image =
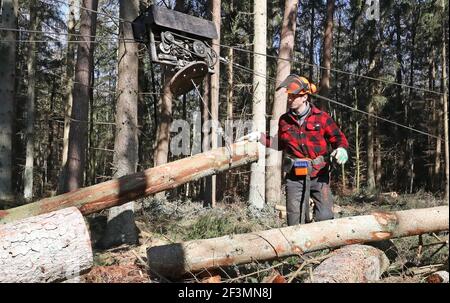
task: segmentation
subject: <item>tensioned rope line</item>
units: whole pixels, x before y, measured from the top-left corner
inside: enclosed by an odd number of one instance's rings
[[[0,27],[0,31],[6,31],[29,33],[34,33],[51,35],[62,36],[83,37],[100,39],[105,40],[120,40],[131,41],[135,42],[135,39],[127,38],[113,37],[93,35],[85,35],[77,33],[59,32],[46,31],[32,30],[24,29],[10,28]]]
[[[431,93],[439,95],[443,95],[444,93],[414,86],[387,80],[379,78],[362,75],[334,68],[330,68],[329,70],[335,72],[349,75],[380,82],[388,84],[395,85],[403,87],[417,90]],[[253,51],[226,45],[213,43],[213,44],[218,46],[227,48],[231,48],[238,51],[246,52],[250,53],[254,55],[261,55],[265,56],[269,58],[278,59],[294,63],[298,63],[304,65],[316,67],[328,70],[328,68],[319,65],[292,59],[280,58],[276,56],[253,52]],[[100,12],[97,10],[93,10],[83,7],[75,5],[59,0],[47,0],[52,1],[85,10],[99,14],[105,15],[111,19],[115,19],[121,22],[133,23],[133,21],[128,21],[118,17],[112,16],[108,14]],[[42,0],[39,0],[40,2],[52,5],[52,4]]]
[[[365,114],[371,117],[417,132],[437,139],[442,140],[440,137],[419,130],[378,116],[352,107],[334,100],[316,94],[315,97],[322,99],[341,106],[346,107],[354,111]],[[372,77],[357,74],[336,69],[329,69],[333,71],[346,74],[377,81],[383,82],[388,84],[397,85],[409,88],[437,94],[442,95],[443,93],[430,90],[408,85],[395,82]],[[279,59],[295,63],[298,63],[310,66],[314,66],[318,67],[322,69],[328,69],[324,67],[319,65],[318,65],[300,61],[291,59],[279,58],[276,56],[259,53],[256,53],[252,51],[221,44],[212,43],[221,47],[231,48],[234,50],[251,53],[253,55],[262,55],[271,58]],[[84,7],[73,5],[69,3],[59,0],[52,0],[52,1],[75,7],[107,16],[107,17],[116,19],[122,22],[127,22],[132,23],[132,21],[127,21],[117,17],[112,16],[108,14],[102,13],[98,11],[89,9]],[[247,72],[254,74],[259,74],[246,67],[236,64],[232,64],[235,66]],[[273,82],[277,82],[274,78],[260,74],[258,76],[264,77]],[[38,0],[41,2],[51,5],[52,4],[42,0]]]
[[[375,81],[383,82],[383,83],[400,86],[407,88],[418,90],[435,94],[443,95],[444,93],[423,88],[419,87],[396,82],[368,76],[354,73],[334,68],[330,68],[329,70],[335,72],[345,74]],[[221,47],[230,48],[234,50],[249,53],[253,55],[261,55],[269,58],[286,61],[293,63],[298,63],[304,65],[315,67],[322,69],[328,70],[328,68],[321,66],[317,64],[308,63],[303,61],[293,59],[281,58],[277,56],[260,53],[254,52],[253,51],[226,45],[213,43],[213,44]]]
[[[62,41],[60,40],[53,40],[55,41],[49,40],[1,40],[0,43],[68,43],[72,44],[83,43],[89,43],[98,44],[107,41],[109,42],[114,40],[105,40],[101,41],[101,40],[90,41],[86,41],[72,40],[73,41],[67,40]],[[135,41],[121,41],[124,43],[135,43]]]
[[[225,140],[225,145],[227,150],[229,154],[229,166],[231,166],[233,159],[232,149],[230,145],[230,139],[228,135],[224,132],[222,126],[221,126],[219,121],[216,121],[219,123],[219,127],[217,129],[217,134],[219,135],[223,135]],[[207,111],[210,116],[210,118],[214,120],[214,118],[210,110],[209,109],[208,105],[203,98],[197,86],[193,80],[194,79],[191,79],[191,83],[192,83],[198,96],[204,105],[204,106],[207,110]]]
[[[368,116],[388,123],[407,129],[427,136],[435,138],[439,140],[443,139],[437,136],[417,129],[412,127],[408,126],[402,124],[373,114],[367,112],[359,109],[356,109],[350,106],[332,99],[316,94],[313,95],[313,97],[318,97],[316,98],[322,99],[349,109],[356,112],[367,115]],[[244,67],[238,64],[233,66],[237,67],[237,68],[249,73],[251,72],[254,73],[246,67],[242,68]],[[260,76],[265,78],[270,81],[275,82],[276,82],[276,79],[272,77],[268,76]],[[221,62],[225,64],[225,62],[221,61]]]

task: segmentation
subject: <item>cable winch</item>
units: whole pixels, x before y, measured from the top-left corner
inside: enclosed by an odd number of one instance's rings
[[[213,22],[176,11],[154,5],[151,5],[139,16],[132,23],[134,37],[136,41],[143,43],[147,46],[152,61],[157,63],[171,66],[171,71],[174,75],[171,81],[173,83],[171,86],[172,93],[177,96],[185,93],[193,89],[192,80],[198,85],[208,73],[214,73],[214,67],[218,60],[218,55],[210,46],[212,39],[218,38],[217,30]]]

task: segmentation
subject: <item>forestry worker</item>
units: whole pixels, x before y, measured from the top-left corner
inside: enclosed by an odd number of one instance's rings
[[[278,133],[276,137],[272,138],[260,132],[253,132],[237,140],[259,141],[267,147],[284,151],[283,164],[283,170],[286,174],[286,196],[287,222],[289,226],[311,222],[309,201],[311,196],[314,203],[313,214],[315,222],[334,218],[333,209],[333,199],[329,185],[330,173],[330,161],[335,161],[339,164],[344,164],[348,159],[348,142],[345,136],[330,115],[313,105],[310,100],[310,95],[316,93],[316,86],[305,78],[295,75],[289,75],[276,90],[284,88],[288,96],[288,111],[280,117],[278,124]],[[330,145],[332,149],[328,150]]]

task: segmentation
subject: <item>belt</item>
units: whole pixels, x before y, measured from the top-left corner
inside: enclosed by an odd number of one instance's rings
[[[304,183],[302,197],[300,212],[300,224],[310,223],[311,219],[309,215],[310,211],[309,210],[310,188],[311,177],[310,176],[312,169],[312,165],[319,165],[325,162],[326,156],[320,156],[314,159],[304,158],[294,158],[286,156],[283,161],[283,170],[288,173],[292,170],[295,161],[299,160],[308,161],[307,169],[307,173],[304,177]]]
[[[287,173],[289,173],[291,170],[295,161],[300,160],[305,160],[311,163],[312,166],[323,164],[329,156],[325,156],[321,155],[323,156],[319,156],[314,159],[306,158],[295,158],[287,156],[284,157],[283,162],[283,171]]]

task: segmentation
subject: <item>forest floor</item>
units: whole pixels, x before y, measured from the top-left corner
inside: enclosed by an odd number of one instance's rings
[[[251,232],[286,226],[286,220],[281,218],[280,213],[272,207],[266,207],[261,211],[251,209],[242,201],[236,201],[232,204],[218,203],[215,209],[203,207],[202,202],[184,201],[163,201],[152,198],[140,200],[140,207],[136,214],[137,227],[140,231],[139,245],[130,246],[126,245],[110,250],[94,250],[94,268],[87,274],[82,277],[81,282],[102,283],[138,283],[165,282],[159,277],[153,275],[147,265],[146,251],[149,247],[191,240],[217,237],[225,235]],[[381,278],[380,283],[416,283],[427,282],[427,277],[432,273],[439,270],[448,270],[448,232],[436,234],[426,234],[422,236],[423,245],[446,240],[446,244],[425,246],[420,253],[418,246],[419,240],[418,236],[393,239],[391,243],[395,245],[397,254],[391,261],[391,265]],[[289,280],[293,282],[301,282],[310,275],[311,270],[318,264],[314,259],[330,252],[324,250],[307,254],[306,258],[294,257],[267,262],[249,264],[187,276],[176,282],[285,282]],[[439,206],[447,203],[428,193],[420,192],[412,195],[399,195],[395,193],[389,193],[373,195],[356,194],[343,197],[339,196],[335,197],[335,218],[367,214],[376,211],[389,211]],[[106,218],[104,213],[89,218],[94,243],[104,227]],[[298,273],[299,265],[306,260],[311,261]]]

